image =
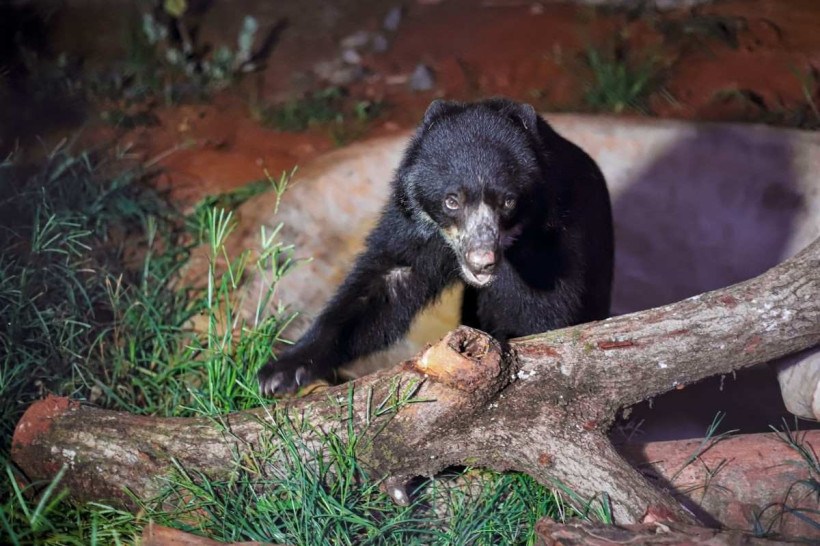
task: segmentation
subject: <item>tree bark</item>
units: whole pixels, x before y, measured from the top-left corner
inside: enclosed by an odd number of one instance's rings
[[[767,535],[794,537],[809,537],[818,535],[816,511],[820,506],[812,481],[820,478],[782,433],[760,433],[708,439],[695,439],[652,442],[645,444],[627,444],[620,447],[621,454],[655,485],[673,490],[675,497],[696,513],[703,523],[741,530],[763,529]],[[820,429],[791,434],[791,441],[810,450],[820,445]]]
[[[737,531],[712,529],[684,524],[658,523],[637,524],[625,526],[607,526],[599,524],[576,522],[565,524],[558,523],[545,518],[536,523],[536,546],[612,546],[618,544],[628,544],[632,546],[708,546],[783,545],[782,541],[759,538]]]
[[[49,478],[66,464],[65,481],[77,499],[116,499],[129,503],[124,487],[142,499],[158,494],[174,459],[183,466],[218,478],[229,474],[235,455],[251,451],[264,434],[276,446],[278,427],[295,426],[309,445],[321,446],[319,435],[333,432],[343,440],[356,433],[360,461],[379,476],[389,476],[386,489],[399,501],[407,499],[401,485],[406,477],[434,474],[449,466],[462,464],[526,472],[548,486],[562,483],[585,497],[605,494],[617,522],[639,522],[648,514],[664,513],[684,523],[696,521],[667,491],[654,487],[613,449],[605,433],[621,408],[712,375],[723,374],[820,345],[820,241],[816,241],[798,255],[755,279],[659,308],[514,340],[506,350],[486,334],[462,326],[416,357],[397,366],[305,398],[278,402],[273,412],[269,407],[215,418],[165,419],[130,415],[57,399],[34,405],[18,424],[13,443],[13,460],[32,478]],[[276,450],[269,463],[276,464]],[[418,403],[404,403],[411,397]]]

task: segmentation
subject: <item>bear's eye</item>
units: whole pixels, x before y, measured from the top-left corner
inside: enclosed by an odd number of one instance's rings
[[[459,200],[457,196],[453,194],[446,196],[444,203],[445,207],[450,210],[457,210],[460,208],[460,204]]]
[[[515,206],[516,202],[516,201],[515,197],[509,196],[507,196],[504,201],[503,205],[505,209],[509,210],[513,208]]]

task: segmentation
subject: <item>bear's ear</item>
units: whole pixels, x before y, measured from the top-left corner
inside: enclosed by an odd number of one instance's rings
[[[522,125],[524,129],[531,133],[537,137],[538,133],[537,124],[539,117],[536,111],[530,104],[516,102],[508,99],[498,98],[486,100],[485,104],[491,108],[506,116]]]
[[[436,99],[429,105],[424,115],[422,123],[422,128],[427,128],[437,119],[449,112],[453,112],[463,108],[462,103],[440,99]]]
[[[518,111],[517,116],[524,126],[525,129],[536,134],[538,133],[537,124],[539,117],[536,111],[532,105],[525,103],[520,103],[516,105]]]

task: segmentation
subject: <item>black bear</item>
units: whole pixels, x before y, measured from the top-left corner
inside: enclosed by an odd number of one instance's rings
[[[613,267],[613,233],[610,202],[605,180],[595,162],[582,150],[556,133],[530,106],[499,98],[469,104],[437,100],[429,107],[395,174],[391,195],[374,230],[367,237],[365,250],[340,288],[299,342],[259,370],[260,390],[265,394],[291,391],[313,379],[327,375],[341,365],[392,344],[406,333],[415,315],[452,283],[465,282],[461,321],[503,340],[608,317]]]

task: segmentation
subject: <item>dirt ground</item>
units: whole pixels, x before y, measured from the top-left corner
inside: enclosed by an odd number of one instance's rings
[[[256,0],[190,1],[189,17],[199,29],[202,44],[234,44],[244,15],[252,15],[259,21],[260,34],[276,28],[276,41],[262,71],[245,76],[244,80],[209,101],[165,106],[160,101],[139,106],[150,110],[151,125],[128,130],[105,123],[99,118],[112,104],[46,108],[24,96],[8,111],[17,132],[0,143],[6,149],[12,138],[24,141],[48,133],[49,124],[60,122],[72,132],[81,123],[89,140],[120,139],[150,157],[168,154],[161,164],[168,169],[168,182],[180,198],[195,199],[204,194],[226,190],[260,177],[263,167],[275,173],[303,163],[336,146],[326,124],[295,134],[263,127],[253,115],[259,104],[274,104],[329,85],[315,69],[317,65],[340,57],[343,39],[359,31],[381,32],[387,40],[386,51],[374,52],[361,47],[359,65],[364,77],[345,86],[351,99],[382,101],[386,107],[376,119],[355,131],[355,139],[386,134],[414,125],[432,98],[443,97],[465,100],[498,95],[529,101],[543,111],[589,111],[582,97],[592,77],[583,57],[589,47],[611,53],[636,66],[651,59],[657,69],[657,81],[642,111],[628,110],[621,115],[647,115],[681,119],[751,121],[798,125],[814,114],[808,100],[819,101],[820,83],[810,77],[820,64],[820,4],[813,0],[728,0],[695,8],[661,12],[612,10],[563,3],[516,0],[417,0],[411,2],[288,0],[273,3]],[[45,51],[83,59],[83,68],[97,68],[127,54],[124,34],[139,19],[143,3],[90,0],[66,3],[48,19]],[[431,68],[436,79],[431,91],[411,92],[406,80],[420,62]],[[402,14],[394,31],[383,30],[385,15],[399,6]]]
[[[363,60],[373,75],[349,87],[352,96],[382,100],[388,105],[385,114],[370,125],[360,138],[379,135],[415,125],[432,98],[440,96],[466,100],[499,95],[532,102],[542,111],[584,110],[582,95],[590,77],[580,57],[588,46],[611,47],[622,38],[635,56],[656,55],[662,59],[664,84],[649,100],[651,115],[685,119],[760,121],[801,108],[807,102],[800,79],[794,74],[820,65],[820,4],[808,0],[793,2],[741,0],[703,8],[698,12],[705,26],[716,20],[735,30],[736,47],[721,32],[704,29],[685,30],[690,12],[677,12],[631,20],[629,15],[569,5],[547,4],[541,13],[533,14],[528,2],[478,2],[474,0],[449,0],[431,5],[411,2],[387,52],[368,55]],[[208,106],[166,109],[157,112],[161,126],[132,135],[156,154],[192,139],[199,144],[170,157],[166,163],[182,179],[172,185],[193,183],[203,192],[223,190],[259,176],[259,165],[276,172],[304,162],[335,145],[322,127],[303,133],[292,134],[263,129],[248,114],[247,100],[231,92]],[[306,7],[300,14],[286,15],[292,23],[261,77],[263,94],[280,99],[303,91],[299,86],[321,84],[299,74],[322,58],[338,54],[337,40],[360,29],[377,27],[387,3],[350,2],[351,12],[337,3],[338,20],[327,35],[308,31],[319,17]],[[420,61],[430,66],[436,75],[436,88],[428,92],[410,92],[405,83],[391,84],[390,75],[400,82]],[[252,1],[246,10],[233,8],[237,13],[253,13]],[[820,99],[819,88],[813,88],[815,100]],[[742,96],[729,96],[732,91],[744,92]]]

